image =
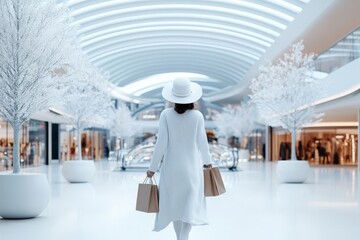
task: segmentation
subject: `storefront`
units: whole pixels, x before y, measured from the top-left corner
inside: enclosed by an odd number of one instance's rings
[[[304,160],[308,160],[310,164],[315,165],[357,165],[358,160],[357,151],[358,136],[356,127],[343,127],[345,128],[337,127],[329,127],[325,128],[305,128],[297,134],[296,143],[296,154],[298,159]],[[273,128],[272,135],[272,149],[271,160],[283,160],[290,159],[291,153],[291,137],[289,132],[279,128]]]
[[[47,123],[42,121],[32,120],[25,123],[22,127],[19,134],[20,138],[20,162],[22,167],[27,167],[38,166],[43,165],[47,163],[46,155],[47,149],[46,145],[47,139]],[[12,169],[13,157],[13,129],[11,125],[6,121],[0,119],[0,171]]]
[[[94,128],[88,128],[81,132],[81,151],[82,159],[86,159],[100,160],[108,157],[109,151],[109,147],[108,141],[109,131],[104,129]],[[72,125],[60,124],[60,140],[61,144],[60,149],[60,160],[71,160],[78,159],[77,155],[78,151],[77,140],[77,131]]]

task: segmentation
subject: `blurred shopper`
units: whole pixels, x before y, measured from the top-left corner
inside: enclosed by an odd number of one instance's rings
[[[329,138],[328,137],[325,143],[326,155],[326,163],[327,163],[331,164],[332,162],[331,158],[332,146],[331,146],[332,144]]]
[[[160,174],[159,193],[159,212],[156,217],[154,231],[160,231],[165,228],[172,222],[178,240],[187,240],[192,226],[207,225],[207,212],[204,191],[203,167],[211,167],[211,158],[204,125],[204,119],[202,114],[198,111],[194,109],[194,102],[200,99],[202,92],[201,86],[195,83],[190,82],[187,78],[176,78],[172,83],[164,87],[162,95],[166,100],[175,104],[174,108],[165,109],[161,114],[159,122],[159,129],[158,136],[150,168],[147,172],[147,176],[151,178],[158,168],[160,162],[163,158]]]

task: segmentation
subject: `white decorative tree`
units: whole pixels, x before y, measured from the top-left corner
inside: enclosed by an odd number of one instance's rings
[[[240,141],[240,148],[243,147],[242,143],[247,140],[248,136],[255,126],[255,116],[254,107],[248,102],[243,102],[239,105],[235,106],[229,105],[223,108],[223,112],[215,114],[215,118],[214,123],[217,128],[219,136],[225,136],[226,140],[231,136],[239,137]],[[241,149],[233,148],[232,151],[233,161],[233,165],[228,169],[232,170],[236,169],[239,159],[249,159],[249,153],[247,149]]]
[[[230,105],[227,106],[223,108],[221,113],[217,112],[214,113],[214,123],[217,129],[219,136],[222,136],[226,138],[235,135],[236,129],[236,125],[237,125],[235,116],[236,114],[236,108]]]
[[[70,19],[67,8],[56,3],[52,0],[43,1],[27,0],[0,0],[0,7],[0,109],[0,115],[12,125],[14,131],[13,158],[13,173],[20,173],[19,148],[19,131],[22,125],[29,119],[30,115],[38,111],[46,109],[51,106],[53,102],[59,99],[60,90],[64,90],[59,79],[58,71],[67,61],[69,54],[72,50],[75,40],[74,28],[70,26]]]
[[[98,69],[89,63],[85,56],[82,59],[80,58],[77,65],[70,66],[67,70],[71,73],[75,72],[73,76],[74,80],[69,87],[64,102],[64,112],[68,114],[69,122],[75,125],[77,132],[78,160],[82,160],[81,137],[81,132],[84,128],[99,125],[99,123],[106,125],[104,118],[106,118],[109,112],[109,108],[112,106],[111,98],[107,91],[108,81],[105,75],[100,73]]]
[[[215,115],[215,120],[214,122],[219,132],[219,134],[227,137],[232,136],[237,136],[241,138],[248,136],[250,132],[254,129],[255,125],[255,115],[254,108],[250,102],[242,102],[241,105],[233,106],[230,105],[223,108],[223,112]]]
[[[133,117],[132,119],[131,113],[128,107],[124,104],[120,104],[117,109],[112,109],[112,113],[110,119],[110,133],[117,138],[121,139],[120,140],[121,145],[124,146],[125,139],[129,137],[133,136],[139,132],[141,126],[139,126],[139,125]],[[122,160],[123,162],[124,155],[123,151],[121,155]],[[119,155],[119,152],[116,153],[117,159]],[[121,163],[123,164],[122,168],[124,168],[124,162]]]
[[[114,112],[111,125],[111,134],[119,138],[125,138],[134,136],[136,133],[140,131],[139,127],[140,129],[139,123],[137,123],[135,119],[131,116],[131,113],[128,107],[124,104],[119,104],[118,108],[114,110]]]
[[[120,104],[117,109],[114,109],[112,114],[110,126],[111,126],[111,134],[119,138],[123,138],[130,137],[136,134],[139,130],[139,126],[133,118],[132,119],[131,113],[128,107],[124,104]]]
[[[291,46],[290,52],[284,54],[283,58],[279,59],[273,64],[269,64],[260,68],[260,72],[257,78],[252,80],[250,88],[252,92],[251,99],[257,106],[259,113],[268,125],[273,126],[281,126],[291,132],[292,139],[291,160],[297,160],[296,155],[296,134],[305,124],[309,124],[319,120],[322,114],[315,113],[313,105],[318,98],[323,94],[324,84],[313,77],[314,69],[314,54],[303,54],[304,45],[301,41]]]

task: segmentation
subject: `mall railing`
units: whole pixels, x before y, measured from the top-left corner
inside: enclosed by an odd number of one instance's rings
[[[319,72],[327,73],[328,74],[353,61],[358,58],[359,58],[360,54],[360,27],[338,42],[333,46],[323,53],[318,56],[315,61],[315,70]]]
[[[121,164],[121,169],[124,170],[127,168],[148,168],[152,157],[155,145],[152,143],[147,144],[140,144],[131,149],[127,151],[120,151],[117,158],[114,154],[110,155],[111,159],[108,160],[118,160]],[[233,150],[223,145],[214,144],[210,144],[209,147],[210,153],[212,157],[212,164],[219,167],[226,168],[230,169],[236,167],[237,163],[237,159],[233,158],[238,155],[233,155]]]

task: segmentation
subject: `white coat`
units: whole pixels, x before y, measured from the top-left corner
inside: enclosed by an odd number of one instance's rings
[[[166,227],[173,221],[179,220],[194,225],[207,225],[207,216],[206,203],[204,193],[203,164],[211,164],[211,159],[204,124],[204,119],[202,114],[196,110],[188,110],[182,114],[178,114],[173,108],[164,110],[160,115],[158,136],[151,164],[149,170],[155,172],[158,168],[160,162],[163,159],[160,172],[159,191],[159,212],[156,216],[154,228],[154,231],[160,231]]]

